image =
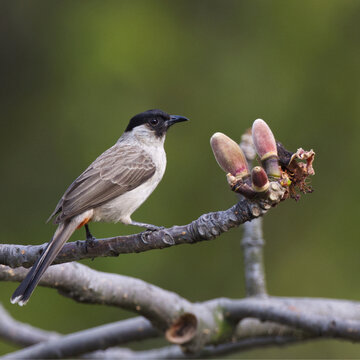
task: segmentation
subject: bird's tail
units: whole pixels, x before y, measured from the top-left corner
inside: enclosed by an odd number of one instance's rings
[[[11,303],[17,303],[21,306],[26,304],[45,271],[49,267],[60,251],[64,244],[70,237],[77,227],[78,223],[74,220],[70,220],[59,225],[51,241],[49,242],[44,251],[35,263],[25,278],[14,292],[11,298]]]

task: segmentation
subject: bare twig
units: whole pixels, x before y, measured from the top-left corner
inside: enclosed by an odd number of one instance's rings
[[[267,322],[261,322],[255,319],[244,319],[238,325],[232,337],[231,342],[216,346],[208,346],[195,355],[182,352],[178,346],[170,346],[158,349],[137,352],[124,348],[111,348],[105,350],[88,353],[92,349],[106,348],[114,344],[114,338],[118,338],[120,344],[124,341],[122,336],[124,323],[128,326],[133,327],[137,325],[138,317],[129,325],[129,320],[117,322],[106,327],[102,326],[91,329],[91,337],[102,340],[94,342],[88,340],[88,330],[75,333],[76,341],[70,348],[68,338],[72,336],[71,334],[64,336],[58,341],[54,341],[10,354],[9,357],[16,358],[32,358],[36,355],[43,358],[52,357],[62,358],[66,355],[73,357],[79,355],[83,358],[105,358],[109,359],[118,358],[133,358],[152,359],[179,358],[210,357],[231,352],[248,350],[254,347],[287,344],[296,341],[302,341],[307,339],[300,332],[289,327]],[[28,346],[62,337],[60,334],[41,330],[15,320],[0,306],[0,338],[11,341],[22,346]],[[127,340],[138,340],[142,333],[142,339],[160,335],[148,322],[143,324],[141,334],[133,331],[134,337]],[[116,337],[119,330],[120,336]]]
[[[267,320],[297,328],[314,335],[324,337],[341,338],[356,341],[360,341],[360,303],[342,300],[315,299],[305,298],[278,298],[273,297],[265,299],[254,298],[250,299],[234,300],[224,299],[220,301],[226,312],[227,317],[236,320],[251,317],[255,317],[262,321]]]
[[[99,353],[106,354],[106,351],[98,351],[99,348],[105,349],[111,346],[118,345],[128,341],[143,340],[161,335],[158,331],[154,328],[149,321],[143,318],[134,318],[130,320],[119,321],[109,325],[96,327],[91,330],[89,339],[89,330],[77,332],[77,333],[65,336],[58,333],[43,330],[15,320],[11,316],[0,303],[0,338],[24,347],[47,342],[41,346],[33,347],[26,349],[26,351],[17,351],[8,356],[15,358],[32,358],[37,355],[42,358],[53,357],[63,358],[65,355],[74,356],[85,353],[89,350],[94,349]],[[68,338],[75,335],[76,342],[71,344]],[[84,358],[94,358],[94,353],[89,353]],[[124,339],[124,327],[130,331]],[[50,340],[61,339],[61,340],[53,342]],[[127,350],[123,349],[124,353]]]
[[[57,264],[75,261],[83,259],[108,256],[117,256],[121,254],[147,251],[153,249],[160,249],[176,245],[185,244],[191,244],[202,241],[214,239],[221,234],[248,221],[265,214],[270,207],[278,203],[281,199],[283,193],[277,182],[275,188],[269,196],[269,199],[259,199],[252,201],[245,199],[240,200],[238,203],[227,210],[214,212],[202,215],[196,220],[187,225],[173,227],[156,231],[96,240],[90,245],[85,241],[67,242],[55,260],[53,264]],[[0,264],[6,265],[14,268],[22,266],[29,267],[36,261],[40,254],[45,248],[46,244],[35,246],[27,246],[10,244],[0,244]]]
[[[21,346],[27,346],[32,345],[39,342],[48,341],[46,340],[57,338],[59,335],[55,333],[42,330],[26,324],[17,321],[10,316],[0,303],[0,338]]]
[[[299,341],[301,340],[295,337],[270,336],[268,337],[250,338],[241,340],[240,341],[223,344],[216,346],[210,346],[206,347],[198,353],[194,354],[189,353],[185,353],[177,346],[169,346],[157,349],[142,351],[133,351],[129,349],[109,349],[105,351],[94,352],[89,355],[89,359],[143,359],[141,360],[150,359],[189,359],[210,358],[222,355],[230,354],[236,352],[251,350],[251,349],[272,346],[285,346]]]
[[[131,341],[136,341],[158,336],[158,333],[145,318],[134,318],[111,324],[104,325],[100,327],[89,329],[44,342],[38,344],[22,350],[11,353],[3,357],[5,359],[46,359],[73,357],[95,350],[108,348],[108,347]]]
[[[241,245],[242,245],[244,256],[245,279],[246,289],[246,296],[266,296],[267,294],[264,268],[263,251],[264,242],[262,234],[262,219],[259,218],[243,224],[244,232]]]

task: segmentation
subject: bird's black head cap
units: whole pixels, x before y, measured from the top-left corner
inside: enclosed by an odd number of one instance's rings
[[[136,127],[141,125],[145,125],[155,132],[155,135],[160,137],[164,135],[169,127],[175,123],[188,120],[187,118],[180,116],[174,115],[170,115],[163,111],[158,109],[152,109],[138,114],[131,118],[129,123],[125,131],[126,132],[132,131]]]

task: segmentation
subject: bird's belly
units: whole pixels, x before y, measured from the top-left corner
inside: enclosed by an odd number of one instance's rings
[[[148,197],[154,190],[160,181],[163,174],[154,174],[153,178],[149,181],[143,184],[132,190],[127,192],[108,202],[94,209],[93,221],[114,222],[121,222],[127,224],[131,223],[131,215]]]

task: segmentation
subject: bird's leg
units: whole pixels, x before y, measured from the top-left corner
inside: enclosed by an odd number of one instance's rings
[[[86,238],[86,240],[87,244],[91,246],[94,240],[96,240],[96,238],[91,234],[88,224],[85,224]]]
[[[162,226],[157,226],[150,224],[140,222],[132,221],[131,221],[130,225],[132,225],[146,228],[146,229],[151,231],[155,231],[160,230],[165,228]]]

